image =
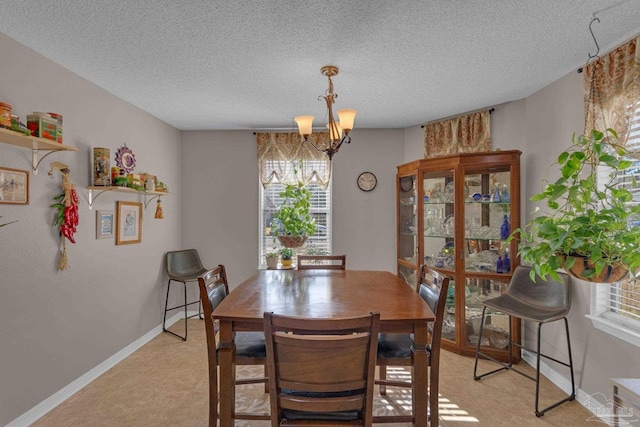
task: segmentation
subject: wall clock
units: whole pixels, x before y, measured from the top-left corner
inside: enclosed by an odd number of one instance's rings
[[[373,173],[369,172],[363,172],[358,176],[357,181],[358,188],[365,192],[372,191],[376,187],[377,183],[377,178]]]

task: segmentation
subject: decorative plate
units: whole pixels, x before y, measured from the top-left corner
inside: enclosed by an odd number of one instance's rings
[[[117,150],[116,155],[116,162],[117,166],[125,170],[126,173],[129,173],[133,171],[136,163],[135,156],[131,150],[125,144]]]

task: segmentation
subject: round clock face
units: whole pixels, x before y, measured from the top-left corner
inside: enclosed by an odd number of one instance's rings
[[[359,188],[363,191],[372,191],[376,187],[377,183],[377,178],[373,173],[369,172],[363,172],[358,176],[357,180],[357,184]]]

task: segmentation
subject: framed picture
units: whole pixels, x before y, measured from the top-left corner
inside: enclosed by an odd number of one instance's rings
[[[96,239],[113,238],[114,232],[114,211],[109,211],[98,210],[96,213]]]
[[[116,236],[116,245],[140,243],[142,235],[142,203],[136,202],[117,201],[117,213]]]
[[[25,170],[12,169],[3,167],[0,167],[0,204],[29,204],[29,172]]]

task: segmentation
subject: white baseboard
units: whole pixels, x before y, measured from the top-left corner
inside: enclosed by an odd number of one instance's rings
[[[25,427],[30,425],[59,405],[67,399],[140,348],[162,332],[162,325],[158,325],[150,331],[75,380],[34,407],[9,423],[4,427]],[[167,327],[184,318],[184,313],[177,313],[166,320]],[[198,314],[198,311],[188,312],[188,315]]]
[[[541,358],[540,369],[541,374],[543,375],[559,388],[568,393],[571,389],[571,382],[570,377],[568,378],[562,375],[545,362],[544,358]],[[609,420],[602,419],[593,411],[601,406],[599,405],[594,405],[593,402],[594,396],[588,394],[576,386],[576,400],[584,407],[592,413],[594,417],[600,420],[604,424],[609,425]],[[522,359],[535,369],[536,367],[536,354],[526,350],[522,350]],[[600,402],[601,405],[607,403],[605,402]],[[568,368],[565,368],[568,374]]]

